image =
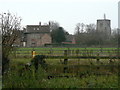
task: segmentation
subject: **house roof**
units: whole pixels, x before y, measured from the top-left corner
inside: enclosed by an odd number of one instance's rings
[[[25,33],[50,33],[50,29],[49,25],[27,25],[27,27]]]

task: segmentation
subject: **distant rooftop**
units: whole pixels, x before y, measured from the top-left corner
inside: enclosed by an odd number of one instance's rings
[[[50,26],[48,25],[41,25],[41,23],[38,25],[27,25],[25,33],[50,33]]]
[[[106,21],[110,21],[110,19],[97,19],[97,21],[101,21],[105,20]]]

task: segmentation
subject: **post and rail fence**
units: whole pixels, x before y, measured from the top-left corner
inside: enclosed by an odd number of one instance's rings
[[[70,59],[74,59],[72,58],[77,59],[99,59],[97,58],[102,59],[120,59],[120,55],[118,54],[118,50],[116,49],[101,49],[103,48],[99,49],[94,49],[96,50],[90,49],[91,50],[85,49],[87,48],[80,50],[82,49],[72,49],[68,48],[68,49],[63,50],[65,49],[58,50],[56,49],[52,50],[54,49],[48,49],[36,50],[38,49],[34,50],[17,50],[12,52],[13,55],[14,53],[15,58],[20,58],[18,57],[23,58],[21,57],[26,58],[32,58],[30,57],[34,58],[35,55],[44,55],[47,57],[45,58],[57,59],[66,57]]]
[[[30,49],[24,50],[25,49],[21,50],[18,50],[13,52],[14,55],[15,53],[14,57],[15,55],[15,58],[31,58],[31,59],[35,57],[35,55],[45,55],[45,59],[47,60],[48,59],[55,59],[59,60],[62,59],[63,65],[63,73],[68,73],[70,67],[71,67],[68,62],[69,62],[70,59],[74,59],[72,60],[76,59],[78,60],[82,59],[87,60],[92,59],[96,60],[97,64],[98,65],[99,65],[98,62],[99,64],[100,60],[104,59],[109,60],[110,63],[112,59],[113,60],[117,60],[120,59],[120,56],[118,54],[118,49],[114,48],[116,49],[102,49],[104,48],[97,49],[93,50],[95,49],[77,49],[79,48],[71,49],[72,48],[63,49],[65,48],[61,49],[56,49],[50,48],[48,49],[45,48],[41,49],[37,49],[31,50],[33,49],[29,50]],[[109,66],[111,65],[102,65],[102,67],[107,67],[105,68],[110,67],[112,71],[113,67],[117,67],[117,65]],[[97,66],[96,67],[97,68],[101,66],[101,63],[100,66]],[[95,67],[95,66],[94,64],[93,67]],[[90,68],[92,68],[91,65]],[[83,65],[78,65],[81,66]],[[74,66],[73,64],[72,66]]]

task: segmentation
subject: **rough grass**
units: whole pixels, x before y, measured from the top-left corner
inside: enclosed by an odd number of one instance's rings
[[[43,88],[49,88],[47,87],[52,88],[117,88],[117,83],[118,85],[117,78],[117,77],[113,75],[114,76],[107,77],[109,76],[101,76],[97,77],[93,75],[85,78],[75,78],[77,77],[73,78],[57,78],[49,80],[44,80]]]
[[[69,73],[63,73],[63,67],[66,66],[59,61],[60,60],[54,59],[48,59],[46,60],[47,64],[49,64],[47,72],[40,67],[37,73],[34,72],[34,67],[31,67],[31,71],[24,71],[22,72],[22,76],[20,76],[20,71],[25,63],[30,62],[31,58],[18,58],[16,59],[12,59],[10,63],[10,71],[6,74],[3,77],[3,88],[117,88],[118,86],[118,74],[116,73],[117,71],[112,73],[112,75],[110,72],[110,75],[96,75],[92,73],[96,71],[103,73],[106,73],[107,69],[109,72],[110,68],[101,68],[98,70],[96,70],[96,67],[92,65],[90,65],[89,60],[85,61],[86,60],[81,60],[79,61],[80,63],[78,64],[78,59],[74,60],[69,60],[68,65],[69,66],[73,65],[73,67],[68,67]],[[49,74],[50,75],[57,76],[76,76],[74,77],[68,77],[70,78],[62,77],[57,77],[50,79],[48,79]],[[84,74],[84,76],[82,77],[79,76],[82,75]],[[77,64],[78,66],[80,68],[77,68]],[[92,62],[94,62],[95,63],[93,59]],[[115,68],[114,72],[116,70]],[[89,66],[84,66],[87,65]]]

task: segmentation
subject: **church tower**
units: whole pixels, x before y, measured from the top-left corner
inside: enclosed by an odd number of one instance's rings
[[[98,19],[97,22],[97,31],[100,32],[104,33],[105,35],[110,36],[111,34],[111,20],[107,19],[106,20],[106,15],[104,13],[104,19]]]

